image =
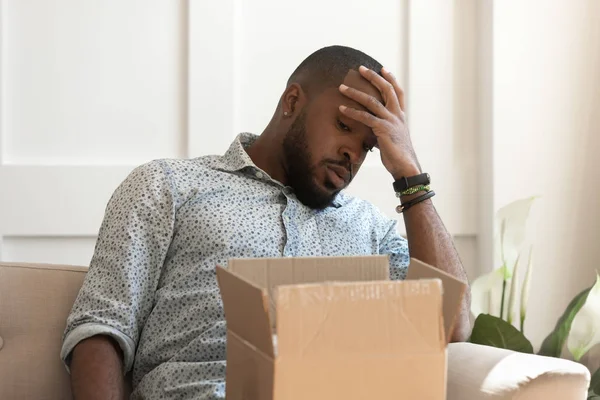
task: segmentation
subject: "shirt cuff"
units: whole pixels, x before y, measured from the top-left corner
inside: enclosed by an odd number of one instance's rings
[[[68,333],[64,339],[61,351],[61,357],[68,372],[70,373],[70,357],[72,351],[76,345],[85,339],[98,335],[106,335],[114,339],[119,345],[123,353],[124,374],[130,371],[133,365],[135,352],[135,343],[131,338],[120,331],[110,326],[97,323],[85,323],[75,328]]]

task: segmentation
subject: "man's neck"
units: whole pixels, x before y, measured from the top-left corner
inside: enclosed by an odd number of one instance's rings
[[[265,172],[273,179],[285,185],[287,180],[282,160],[282,151],[283,145],[277,134],[267,127],[263,132],[250,147],[246,149],[246,151],[253,162],[256,166]]]

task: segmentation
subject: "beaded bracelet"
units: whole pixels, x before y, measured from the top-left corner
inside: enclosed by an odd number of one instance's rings
[[[401,192],[397,192],[396,195],[398,197],[410,195],[423,191],[427,192],[431,190],[429,185],[418,185],[420,186],[415,186],[407,189]]]

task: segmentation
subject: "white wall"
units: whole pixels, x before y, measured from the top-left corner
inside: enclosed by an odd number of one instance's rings
[[[379,0],[377,7],[366,7],[362,1],[309,1],[301,4],[271,0],[170,1],[152,0],[91,1],[67,0],[0,0],[0,57],[0,119],[0,260],[87,264],[93,250],[94,242],[110,193],[134,166],[156,157],[193,157],[224,152],[238,131],[260,132],[269,120],[289,74],[306,55],[322,46],[337,43],[357,47],[378,58],[399,77],[407,91],[413,138],[424,167],[432,175],[438,196],[435,201],[450,231],[457,236],[466,259],[474,260],[477,230],[474,188],[477,154],[469,148],[476,129],[455,116],[462,108],[455,102],[460,71],[453,67],[461,57],[454,34],[457,30],[455,5],[437,0],[435,9],[409,0]],[[392,217],[397,201],[391,189],[391,179],[374,153],[349,191],[374,202]],[[466,183],[460,188],[453,183],[460,177]]]
[[[158,157],[179,157],[185,155],[186,136],[185,103],[186,85],[184,71],[186,43],[182,27],[186,18],[184,3],[180,1],[143,0],[82,2],[74,0],[36,1],[2,0],[0,4],[0,179],[0,260],[11,260],[82,264],[88,264],[105,205],[114,188],[135,165]]]
[[[164,156],[173,157],[182,156],[182,123],[180,112],[184,102],[179,78],[184,48],[180,30],[182,2],[131,0],[121,2],[59,1],[3,1],[2,37],[3,81],[3,163],[13,165],[97,165],[138,163],[150,158]]]
[[[600,197],[600,158],[598,154],[600,145],[600,2],[593,0],[563,1],[504,1],[494,2],[493,23],[493,177],[495,208],[515,199],[532,195],[542,196],[532,210],[531,233],[535,248],[535,268],[531,299],[530,316],[526,328],[536,345],[547,335],[572,297],[593,282],[600,258],[600,212],[597,207]]]
[[[600,254],[596,243],[600,222],[597,156],[600,97],[600,32],[600,2],[593,0],[563,1],[470,0],[445,1],[380,0],[376,7],[357,1],[306,2],[302,4],[268,0],[173,1],[155,0],[88,1],[70,0],[0,0],[0,260],[88,264],[108,196],[136,164],[158,157],[192,157],[223,152],[239,130],[259,132],[267,122],[291,70],[312,50],[331,43],[350,44],[376,56],[398,75],[407,93],[410,128],[423,166],[433,176],[437,208],[457,242],[471,278],[491,268],[491,223],[493,211],[509,201],[536,193],[543,196],[534,209],[532,222],[537,258],[528,329],[537,345],[572,296],[590,282]],[[392,216],[397,201],[390,189],[391,180],[373,154],[349,191],[372,201]]]

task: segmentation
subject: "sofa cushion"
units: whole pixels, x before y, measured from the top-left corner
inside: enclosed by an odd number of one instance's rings
[[[469,343],[451,343],[448,348],[448,400],[535,400],[539,399],[550,400],[586,400],[590,374],[586,367],[581,364],[568,360],[521,353],[503,349]]]
[[[3,343],[0,353],[0,399],[27,399],[46,400],[71,399],[69,377],[60,358],[61,341],[67,318],[87,271],[86,267],[0,263],[0,333]]]

